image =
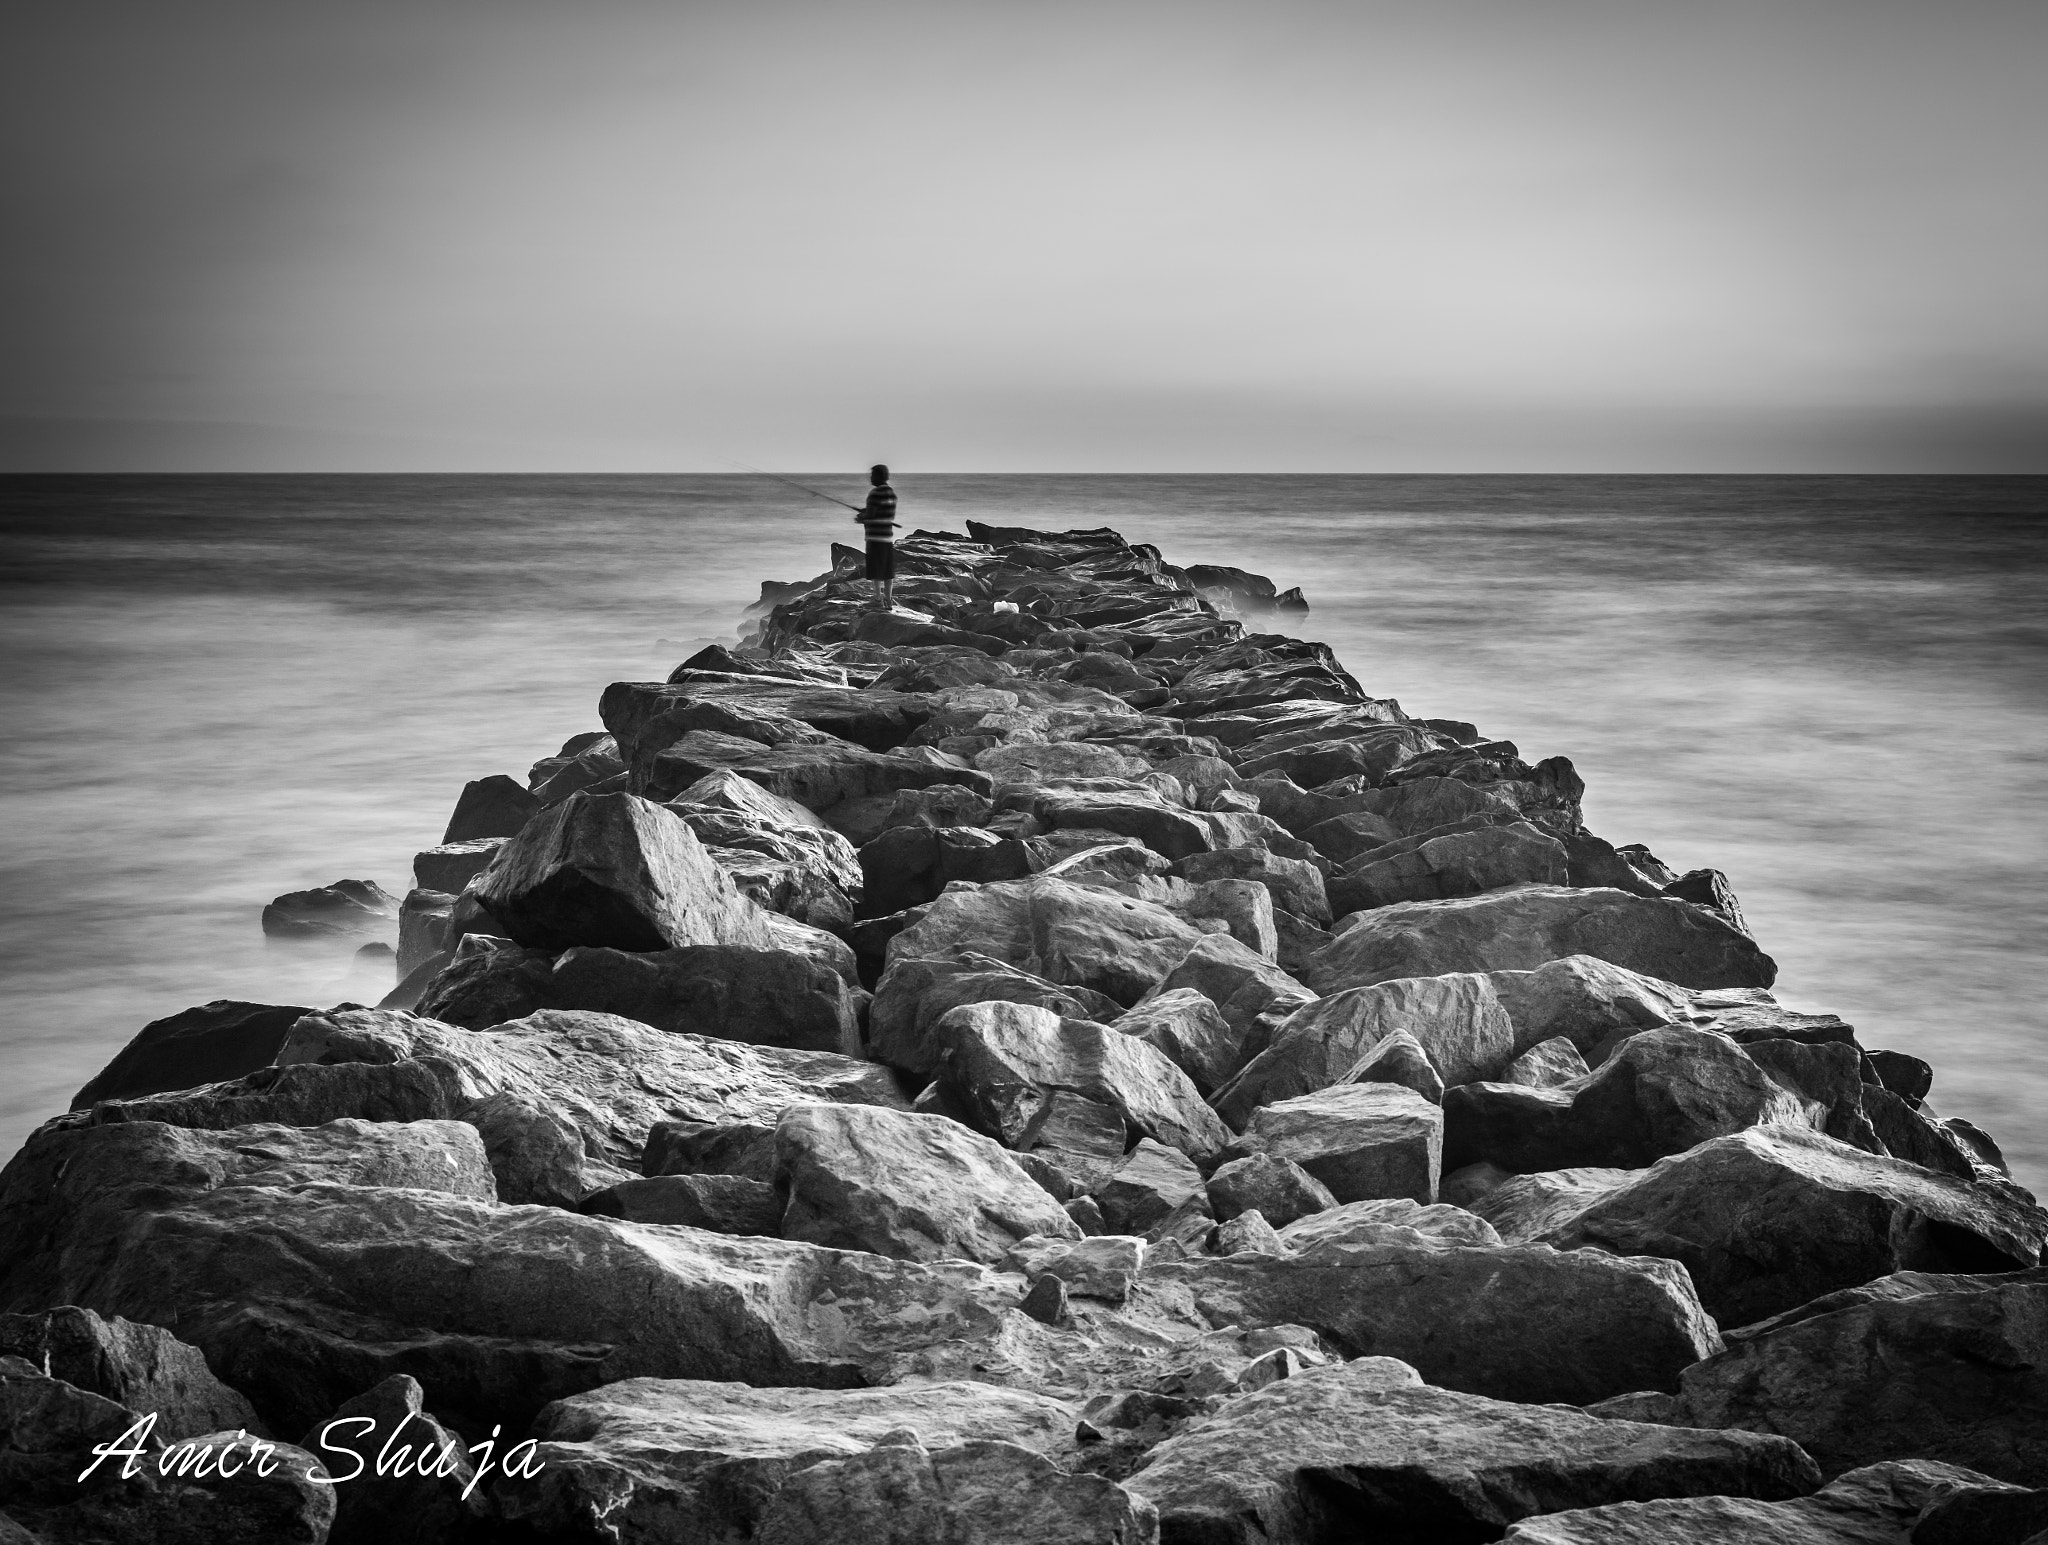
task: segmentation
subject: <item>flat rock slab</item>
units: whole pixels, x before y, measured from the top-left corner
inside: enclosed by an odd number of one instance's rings
[[[1309,1325],[1349,1356],[1389,1356],[1411,1363],[1433,1384],[1507,1400],[1582,1404],[1634,1389],[1673,1389],[1683,1369],[1720,1349],[1721,1339],[1678,1263],[1654,1258],[1622,1258],[1595,1251],[1559,1252],[1542,1247],[1459,1247],[1430,1244],[1333,1246],[1320,1249],[1309,1260],[1243,1256],[1149,1266],[1145,1278],[1163,1289],[1184,1289],[1212,1325]]]
[[[1900,1271],[2010,1271],[2039,1264],[2048,1215],[2010,1191],[1939,1176],[1899,1160],[1864,1152],[1807,1129],[1774,1125],[1713,1140],[1635,1173],[1529,1236],[1568,1250],[1590,1245],[1624,1254],[1653,1252],[1685,1263],[1707,1308],[1725,1325],[1740,1325],[1787,1310],[1821,1295]],[[1501,1205],[1490,1196],[1479,1205],[1490,1216],[1498,1216]]]
[[[782,1225],[782,1237],[911,1260],[967,1259],[999,1266],[1017,1241],[1037,1234],[1079,1240],[1081,1232],[1058,1202],[1027,1174],[1000,1145],[947,1118],[864,1106],[812,1104],[795,1106],[782,1113],[776,1132],[776,1184],[788,1198]]]
[[[1310,958],[1307,983],[1322,994],[1399,978],[1476,971],[1531,970],[1568,955],[1589,954],[1658,979],[1689,988],[1769,987],[1776,977],[1776,964],[1747,936],[1716,915],[1678,899],[1641,897],[1619,890],[1527,885],[1458,900],[1404,903],[1354,914],[1339,927],[1333,943]]]
[[[1626,1500],[1710,1494],[1775,1499],[1798,1496],[1819,1484],[1821,1474],[1793,1442],[1750,1433],[1712,1433],[1597,1419],[1555,1407],[1522,1405],[1422,1385],[1413,1369],[1389,1358],[1372,1357],[1302,1372],[1249,1394],[1159,1445],[1127,1485],[1159,1507],[1164,1545],[1308,1545],[1357,1539],[1480,1540],[1529,1515]]]
[[[1047,1397],[975,1383],[940,1383],[869,1390],[767,1389],[699,1380],[635,1378],[557,1401],[539,1413],[532,1431],[544,1469],[536,1480],[503,1480],[491,1489],[489,1511],[500,1523],[524,1525],[553,1540],[657,1539],[714,1540],[754,1538],[766,1505],[785,1481],[817,1462],[863,1455],[878,1439],[912,1437],[935,1449],[973,1440],[1000,1440],[1032,1451],[1057,1450],[1070,1442],[1076,1416],[1072,1409]]]

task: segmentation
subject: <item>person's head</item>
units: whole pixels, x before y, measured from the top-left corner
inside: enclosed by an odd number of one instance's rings
[[[889,478],[889,468],[882,464],[876,464],[870,468],[871,485],[879,487],[887,483]]]

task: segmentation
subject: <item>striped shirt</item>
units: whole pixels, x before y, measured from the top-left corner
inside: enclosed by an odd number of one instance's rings
[[[864,508],[856,513],[855,518],[863,524],[868,541],[894,541],[896,529],[897,496],[892,487],[885,483],[871,488]]]

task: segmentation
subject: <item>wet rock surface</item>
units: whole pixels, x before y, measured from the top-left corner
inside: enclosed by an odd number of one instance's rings
[[[1938,1113],[1938,1071],[1771,996],[1775,972],[1727,877],[1588,832],[1578,771],[1452,719],[1419,719],[1298,637],[1301,593],[1238,569],[1178,566],[1110,531],[970,527],[903,539],[893,613],[874,612],[852,548],[813,579],[766,585],[740,639],[601,695],[601,728],[463,790],[440,841],[424,831],[404,902],[355,881],[273,902],[264,927],[343,954],[371,934],[380,1008],[211,1003],[150,1024],[0,1171],[0,1540],[869,1540],[907,1545],[1395,1540],[2017,1542],[2047,1527],[2048,1216],[2005,1174],[1993,1137]],[[311,1453],[282,1479],[74,1478],[146,1409],[159,1416],[146,1456],[184,1440],[294,1434],[339,1469],[375,1464],[386,1437],[459,1455],[444,1473],[310,1479]]]

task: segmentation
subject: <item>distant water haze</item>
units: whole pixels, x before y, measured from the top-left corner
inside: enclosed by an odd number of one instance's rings
[[[1587,781],[1587,823],[1614,842],[1643,841],[1673,867],[1726,870],[1795,1007],[1842,1013],[1869,1044],[1911,1052],[1935,1064],[1934,1106],[1985,1126],[2031,1188],[2048,1187],[2048,965],[2048,590],[2048,480],[2019,478],[925,477],[899,477],[907,525],[960,529],[965,518],[1056,527],[1108,524],[1182,562],[1234,562],[1306,589],[1315,609],[1286,628],[1329,643],[1365,686],[1419,715],[1470,719],[1535,758],[1567,754]],[[219,997],[322,1004],[381,988],[350,974],[351,946],[267,947],[257,913],[276,894],[354,876],[403,893],[413,852],[436,843],[464,780],[527,767],[597,721],[596,698],[609,680],[658,678],[705,641],[728,641],[762,580],[809,577],[858,530],[844,512],[759,479],[707,477],[291,477],[0,479],[1,678],[0,808],[8,834],[0,886],[0,1151],[10,1152],[149,1020]],[[860,476],[806,479],[855,498]]]

